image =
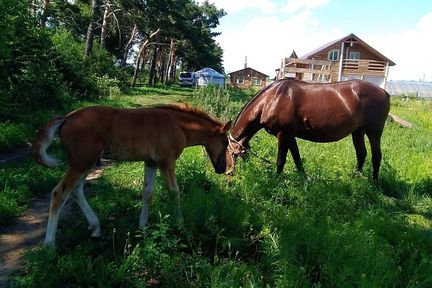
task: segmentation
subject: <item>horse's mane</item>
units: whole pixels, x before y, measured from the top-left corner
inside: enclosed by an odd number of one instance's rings
[[[163,109],[189,113],[189,114],[193,114],[201,118],[203,118],[217,125],[223,125],[223,123],[217,119],[200,109],[187,104],[158,104],[153,106],[152,107],[152,108]]]

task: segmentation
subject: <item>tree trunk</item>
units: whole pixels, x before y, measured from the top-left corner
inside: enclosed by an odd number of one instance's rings
[[[121,64],[122,67],[125,67],[126,65],[129,52],[130,48],[131,48],[134,41],[137,35],[138,30],[136,24],[134,24],[131,34],[130,38],[126,46],[125,45],[125,49],[123,57]]]
[[[94,31],[96,27],[97,16],[98,10],[99,5],[98,0],[92,0],[92,15],[91,20],[88,27],[87,32],[84,57],[86,58],[90,56],[92,52],[94,35]]]
[[[172,37],[171,39],[169,53],[168,57],[168,61],[167,66],[165,83],[172,81],[171,74],[173,64],[174,56],[174,40]]]
[[[40,23],[41,29],[45,29],[46,28],[47,14],[47,6],[49,5],[50,1],[51,0],[42,0],[42,6],[41,10]]]
[[[125,67],[126,65],[127,59],[129,55],[129,51],[132,46],[133,42],[134,42],[136,37],[138,34],[138,28],[136,24],[135,23],[133,29],[132,27],[131,37],[130,37],[128,42],[126,45],[125,50],[123,54],[123,58],[121,64],[122,67]]]
[[[165,84],[164,79],[165,81],[165,69],[167,60],[166,57],[166,52],[165,54],[166,49],[163,47],[161,47],[159,51],[159,66],[158,64],[159,70],[159,81],[163,84]]]
[[[153,50],[152,63],[151,63],[149,79],[148,85],[150,86],[154,86],[156,83],[156,73],[157,55],[157,46],[155,45]]]
[[[106,40],[108,32],[108,21],[110,5],[109,0],[104,0],[104,10],[102,27],[101,32],[101,40],[100,38],[101,47],[105,49],[106,47]]]
[[[136,82],[137,76],[138,78],[139,69],[139,65],[140,61],[144,54],[145,49],[147,46],[151,38],[155,37],[160,31],[160,29],[158,29],[150,35],[142,44],[139,51],[138,52],[135,67],[135,69],[132,81],[132,86],[134,86]]]

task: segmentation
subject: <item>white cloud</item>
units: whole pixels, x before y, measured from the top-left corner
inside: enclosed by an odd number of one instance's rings
[[[293,13],[300,10],[305,9],[309,10],[312,9],[322,6],[328,3],[330,1],[328,0],[290,0],[285,4],[281,10],[284,12],[289,13]]]
[[[224,50],[224,65],[227,72],[238,70],[243,68],[245,56],[248,56],[248,66],[266,74],[271,77],[275,76],[275,69],[279,67],[282,58],[290,55],[294,48],[299,56],[311,51],[317,47],[341,36],[341,31],[337,28],[330,31],[322,31],[318,29],[319,22],[311,11],[305,11],[284,19],[274,16],[261,16],[255,18],[239,30],[232,29],[223,33],[218,39]]]
[[[429,13],[422,17],[418,22],[416,26],[417,29],[421,31],[427,31],[432,32],[432,12],[429,12]],[[432,36],[431,34],[430,36]]]
[[[425,78],[426,81],[432,81],[432,72],[430,67],[432,66],[432,12],[429,12],[419,19],[415,28],[410,29],[403,31],[394,32],[380,37],[376,36],[369,43],[367,39],[363,39],[397,64],[390,68],[389,79],[396,80],[419,80]]]

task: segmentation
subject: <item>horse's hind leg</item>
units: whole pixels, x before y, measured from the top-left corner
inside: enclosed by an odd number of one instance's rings
[[[140,218],[139,225],[141,228],[148,224],[150,206],[151,204],[153,193],[156,174],[157,168],[153,165],[145,164],[144,187],[143,186],[142,197],[142,209]]]
[[[45,246],[55,244],[55,239],[59,217],[64,204],[68,198],[71,192],[76,188],[84,174],[70,169],[69,168],[62,180],[55,187],[52,192],[48,223],[44,243]]]
[[[83,176],[80,182],[77,187],[72,194],[73,199],[74,199],[81,209],[87,220],[89,225],[89,228],[92,232],[91,236],[94,237],[100,237],[101,235],[100,225],[99,220],[87,201],[84,195],[85,176]]]
[[[382,155],[380,145],[380,141],[381,133],[379,133],[379,135],[374,134],[370,134],[366,133],[369,139],[371,149],[372,157],[373,173],[373,177],[374,181],[378,181],[378,177]]]
[[[296,167],[299,172],[304,172],[304,170],[301,159],[297,143],[295,137],[289,137],[288,140],[289,149],[291,153],[293,159],[295,163]]]
[[[365,133],[363,129],[360,128],[352,132],[352,139],[354,147],[356,152],[357,164],[357,170],[361,172],[363,167],[367,153],[367,151],[365,146],[364,137]]]

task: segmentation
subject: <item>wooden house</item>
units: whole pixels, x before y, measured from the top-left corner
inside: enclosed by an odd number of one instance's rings
[[[294,51],[289,58],[282,59],[280,68],[276,70],[277,74],[276,79],[293,78],[309,82],[317,82],[330,83],[347,80],[356,79],[362,79],[376,84],[385,89],[389,66],[395,66],[395,63],[355,35],[351,33],[343,38],[335,40],[299,58],[297,56]]]
[[[249,67],[236,71],[232,72],[228,74],[230,79],[230,85],[237,88],[242,88],[246,89],[247,88],[256,87],[260,89],[266,87],[266,78],[269,76],[254,69]]]

